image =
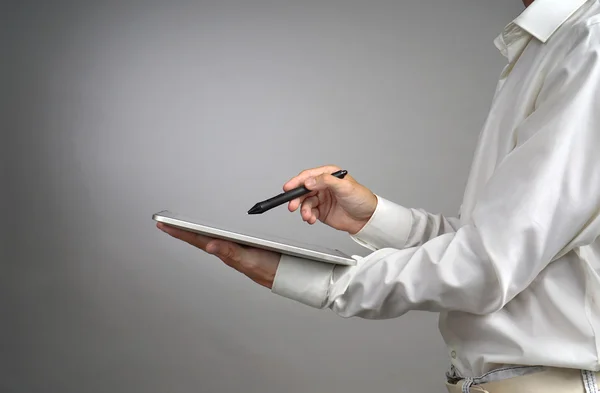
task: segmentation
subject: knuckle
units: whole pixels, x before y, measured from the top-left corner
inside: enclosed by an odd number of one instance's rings
[[[259,263],[257,260],[253,259],[250,259],[243,262],[244,269],[248,271],[252,271],[258,269],[260,264]]]
[[[222,250],[221,256],[226,259],[233,259],[233,253],[230,247],[228,246],[226,247],[224,247],[223,252]]]
[[[332,186],[334,183],[334,179],[331,178],[333,177],[327,174],[322,174],[317,180],[317,182],[326,186]]]
[[[233,249],[234,248],[229,248],[228,251],[228,258],[233,261],[237,263],[241,262],[241,258],[240,253]]]

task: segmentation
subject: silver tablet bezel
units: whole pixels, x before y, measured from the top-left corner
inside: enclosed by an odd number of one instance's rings
[[[356,260],[342,252],[336,249],[331,249],[319,246],[303,244],[287,239],[277,239],[273,236],[267,235],[249,235],[227,229],[217,227],[211,224],[179,215],[167,210],[153,214],[153,220],[196,233],[210,237],[232,241],[239,244],[265,249],[289,255],[327,263],[351,266],[356,265]]]

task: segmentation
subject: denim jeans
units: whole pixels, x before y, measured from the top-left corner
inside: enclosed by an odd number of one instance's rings
[[[462,377],[452,364],[446,374],[447,382],[454,384],[460,381],[464,381],[462,388],[462,393],[470,393],[471,386],[474,386],[516,377],[522,376],[547,370],[549,367],[539,366],[522,366],[516,365],[503,367],[486,373],[478,377]],[[581,370],[581,376],[584,388],[586,393],[598,393],[598,384],[595,371]]]

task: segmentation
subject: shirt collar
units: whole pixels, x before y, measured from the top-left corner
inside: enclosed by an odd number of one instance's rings
[[[495,39],[494,43],[504,56],[508,58],[511,62],[519,55],[532,37],[534,37],[545,44],[555,31],[571,16],[589,0],[535,0],[532,4],[527,7],[521,14],[505,27],[503,32]]]
[[[582,6],[588,1],[586,0],[535,0],[532,4],[523,11],[513,22],[516,25],[526,31],[541,42],[545,43],[560,26]]]

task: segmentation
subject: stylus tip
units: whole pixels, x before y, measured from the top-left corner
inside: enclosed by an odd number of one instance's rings
[[[248,212],[248,214],[258,214],[262,212],[262,211],[261,207],[257,204],[258,205],[254,205]]]

